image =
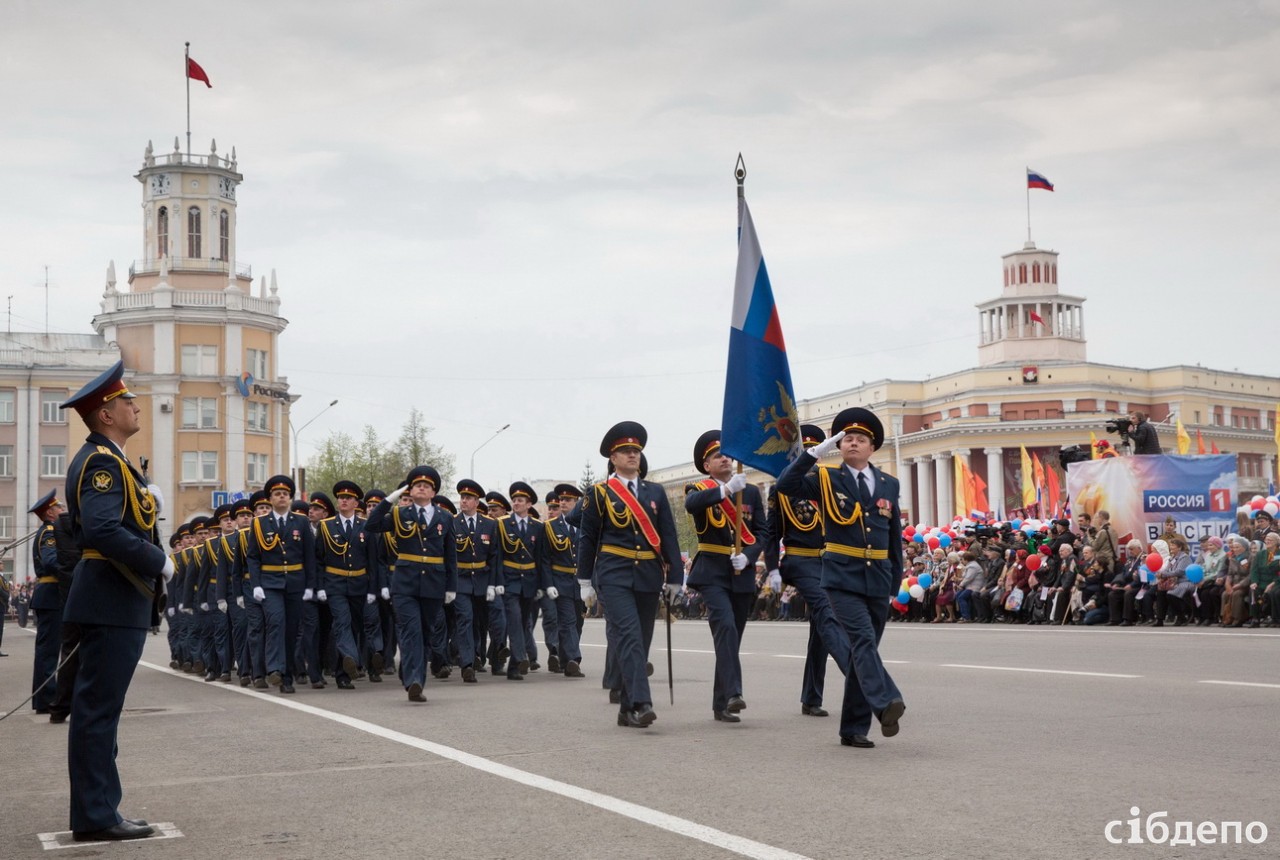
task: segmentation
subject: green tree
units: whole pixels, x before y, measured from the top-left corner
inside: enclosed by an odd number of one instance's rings
[[[395,487],[399,486],[412,468],[419,465],[431,465],[441,474],[441,490],[447,494],[447,490],[452,487],[456,463],[453,455],[445,453],[443,449],[431,442],[430,435],[432,428],[425,424],[423,414],[415,407],[411,411],[408,419],[402,428],[401,435],[391,446],[391,453],[400,469]]]
[[[579,482],[579,488],[585,495],[597,481],[590,459],[584,461],[584,467],[582,475]]]
[[[410,469],[419,464],[432,465],[441,472],[442,482],[446,487],[451,483],[455,459],[430,441],[430,428],[423,423],[422,414],[414,408],[399,438],[392,442],[380,437],[376,428],[366,424],[358,442],[345,432],[334,431],[320,444],[306,472],[306,488],[308,492],[319,490],[328,493],[339,479],[353,480],[366,490],[378,488],[388,493],[402,484]]]

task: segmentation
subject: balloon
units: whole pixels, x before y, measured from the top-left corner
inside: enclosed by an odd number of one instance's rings
[[[935,549],[939,547],[940,543],[940,539],[936,536],[931,535],[926,542],[931,549]]]
[[[937,540],[937,544],[944,548],[950,547],[953,537],[944,533],[935,539],[930,540]]]
[[[1204,569],[1201,565],[1193,564],[1187,568],[1186,573],[1188,581],[1195,583],[1200,583],[1204,578]]]
[[[911,526],[908,526],[903,529],[903,535],[908,538],[912,538],[916,534],[916,530]]]
[[[1036,532],[1036,528],[1032,525],[1028,524],[1024,524],[1021,529],[1026,535],[1030,536]]]
[[[918,584],[924,589],[928,589],[933,583],[933,579],[930,573],[923,573],[918,578]]]
[[[911,576],[907,578],[908,587],[913,586],[918,583],[918,577],[914,576]]]
[[[908,591],[903,591],[898,593],[897,597],[897,601],[901,604],[907,604],[909,601],[911,596]]]
[[[1049,545],[1043,543],[1039,548],[1039,553],[1047,557],[1051,555],[1052,551]]]
[[[922,533],[916,532],[918,533],[913,534],[911,538],[912,542],[916,543],[921,544],[925,543],[925,537]]]
[[[918,601],[923,599],[924,595],[924,590],[920,585],[916,584],[909,589],[910,596]]]
[[[1014,529],[1021,529],[1023,522],[1021,519],[1015,518],[1010,523]]]
[[[1153,552],[1148,555],[1146,559],[1146,564],[1150,571],[1155,572],[1159,572],[1162,568],[1164,564],[1164,559],[1159,553]]]
[[[1280,505],[1268,501],[1263,508],[1264,511],[1274,517],[1280,510]]]
[[[1251,510],[1256,511],[1263,509],[1266,504],[1265,497],[1257,496],[1249,502]]]
[[[909,587],[908,579],[905,577],[901,580],[899,588],[899,592],[908,591]]]
[[[1038,555],[1028,556],[1025,562],[1026,566],[1029,570],[1034,572],[1041,567],[1041,557]]]
[[[1265,497],[1261,495],[1253,495],[1250,501],[1251,503],[1260,500],[1265,500]]]
[[[891,604],[893,608],[901,613],[904,613],[908,611],[908,606],[895,599],[891,599]]]

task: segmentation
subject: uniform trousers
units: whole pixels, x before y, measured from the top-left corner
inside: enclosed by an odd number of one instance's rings
[[[735,592],[720,585],[703,585],[695,587],[702,595],[707,609],[716,657],[712,704],[714,711],[724,711],[729,698],[742,695],[742,673],[739,653],[741,641],[755,596],[749,592]]]
[[[835,617],[826,593],[821,587],[821,559],[801,559],[799,563],[783,561],[780,570],[784,582],[795,587],[804,600],[809,612],[809,637],[802,686],[801,704],[809,706],[819,706],[823,703],[825,675],[828,653],[834,658],[842,674],[848,675],[851,656],[849,638]]]
[[[36,710],[42,712],[48,711],[55,697],[56,689],[55,671],[58,663],[61,641],[62,607],[56,609],[34,609],[37,623],[34,656],[32,690],[36,693],[31,706]]]
[[[78,623],[63,621],[61,625],[61,640],[60,665],[57,674],[55,697],[50,707],[51,715],[69,715],[80,658],[77,648],[82,639],[82,629]]]
[[[122,796],[122,789],[116,764],[118,726],[127,691],[143,649],[146,629],[83,624],[79,668],[72,698],[68,742],[68,760],[70,783],[70,829],[77,832],[102,830],[122,823],[118,808]]]
[[[401,654],[400,677],[405,689],[415,683],[423,686],[426,680],[427,648],[426,638],[443,612],[443,598],[424,598],[410,595],[392,594],[396,620],[397,634]]]
[[[474,628],[474,607],[472,599],[472,595],[459,593],[451,605],[455,619],[454,641],[458,655],[458,666],[463,667],[470,667],[474,665],[476,650]]]
[[[878,646],[883,634],[889,608],[888,597],[873,597],[830,588],[827,592],[834,615],[848,636],[851,649],[851,666],[846,678],[840,732],[841,737],[868,734],[873,716],[884,710],[893,699],[900,698],[901,694],[881,661]]]
[[[542,622],[543,639],[549,654],[561,655],[561,663],[565,662],[559,650],[559,605],[558,600],[552,600],[549,596],[545,595],[537,601],[541,612]],[[566,614],[566,618],[572,617]]]
[[[362,611],[363,634],[361,638],[362,644],[362,653],[365,659],[363,665],[372,667],[372,654],[383,652],[384,646],[378,599],[369,604],[366,597]]]
[[[348,594],[328,594],[328,605],[332,620],[331,635],[339,658],[335,668],[335,678],[351,680],[343,667],[343,658],[349,657],[359,665],[363,665],[361,649],[359,648],[357,632],[364,624],[365,594]]]
[[[511,653],[511,664],[508,670],[508,675],[515,671],[514,664],[520,661],[533,661],[535,652],[530,650],[532,636],[526,637],[526,633],[532,625],[525,620],[534,612],[534,598],[508,592],[503,597],[506,616],[507,639]]]
[[[637,592],[626,586],[616,585],[602,585],[597,589],[606,604],[606,634],[609,650],[615,657],[621,688],[621,710],[626,711],[653,704],[646,669],[659,598],[659,592]]]
[[[297,641],[304,603],[300,592],[287,592],[283,590],[266,589],[265,600],[260,604],[264,618],[264,644],[265,666],[267,673],[278,672],[282,675],[284,682],[292,685],[296,670],[294,645]]]
[[[228,598],[228,611],[226,617],[226,623],[228,630],[223,671],[229,673],[233,664],[237,666],[238,675],[243,677],[249,675],[248,661],[241,661],[241,656],[244,652],[247,632],[247,614],[245,609],[239,606],[234,595]]]
[[[555,638],[557,643],[557,650],[562,672],[568,661],[581,662],[579,618],[577,607],[578,602],[576,581],[572,577],[557,575],[553,577],[559,596],[554,602],[556,618]]]
[[[228,632],[226,614],[212,606],[208,611],[197,610],[202,630],[202,657],[207,673],[219,674],[229,671],[229,665],[222,660],[227,647]]]
[[[248,582],[244,582],[245,617],[245,638],[241,660],[241,676],[247,675],[254,679],[265,678],[266,673],[265,662],[265,615],[262,604],[253,599]]]
[[[290,640],[291,644],[296,642],[296,651],[294,661],[296,669],[299,673],[306,672],[311,682],[316,684],[324,680],[320,660],[320,604],[315,600],[302,602],[301,619],[296,640]]]

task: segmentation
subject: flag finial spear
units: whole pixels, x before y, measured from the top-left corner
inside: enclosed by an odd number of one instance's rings
[[[744,184],[746,175],[745,163],[741,153],[739,153],[735,167],[734,174],[737,184],[739,196],[743,195]]]

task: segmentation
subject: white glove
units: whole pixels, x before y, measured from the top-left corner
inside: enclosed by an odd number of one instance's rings
[[[445,591],[444,601],[445,605],[451,604],[456,598],[456,592],[450,591]]]
[[[663,585],[663,592],[665,600],[669,605],[681,597],[683,593],[683,588],[680,584],[672,583],[668,583]]]
[[[543,589],[538,589],[535,594],[535,599],[540,601],[544,595]]]
[[[370,605],[375,603],[376,599],[376,595],[372,593],[368,593],[366,597],[366,603]]]
[[[217,607],[219,612],[226,613],[228,609],[228,602],[224,599],[217,601]]]
[[[204,612],[209,611],[209,605],[206,601],[199,604],[200,611]]]
[[[265,599],[265,592],[263,588],[259,586],[260,587],[254,587],[252,593],[253,599],[258,602],[263,602]]]
[[[779,570],[775,568],[775,569],[769,571],[768,574],[769,578],[773,578],[774,574],[779,574],[780,576],[780,572]]]
[[[505,594],[505,585],[496,585],[496,595],[501,596]]]
[[[818,460],[822,459],[837,449],[840,441],[845,436],[845,431],[842,431],[828,438],[809,449],[806,453]]]
[[[166,583],[170,581],[176,572],[175,566],[172,557],[166,556],[164,565],[161,572],[163,579]]]
[[[175,607],[167,607],[167,615],[171,618],[175,616],[176,612]]]
[[[327,602],[327,595],[326,590],[322,589],[316,592],[316,598],[321,602]]]
[[[390,593],[389,588],[383,587],[380,592],[381,596],[383,600],[390,601],[391,597]]]
[[[408,487],[405,485],[395,490],[388,494],[385,500],[393,506],[397,503],[398,499],[407,491]]]
[[[496,590],[494,586],[488,586],[486,589],[486,600],[489,602],[494,602],[496,595]]]
[[[725,498],[742,491],[747,485],[746,475],[742,473],[734,473],[724,485],[723,489]]]
[[[180,609],[184,614],[193,615],[194,615],[194,610],[185,608]]]
[[[735,571],[742,571],[748,564],[748,558],[743,554],[739,553],[737,554],[732,554],[729,558],[731,565]]]
[[[590,601],[595,598],[596,594],[594,587],[586,582],[580,582],[581,596],[584,603]]]
[[[553,586],[546,589],[546,596],[553,600],[558,600],[559,595],[558,589]]]
[[[308,588],[303,591],[302,600],[305,602],[310,602],[314,600],[314,593],[312,589]]]
[[[245,607],[245,601],[243,595],[236,596],[236,603],[239,608],[244,609]]]
[[[156,504],[157,513],[163,511],[164,505],[164,498],[158,485],[152,483],[147,485],[147,489],[154,499]]]
[[[181,611],[185,611],[186,608],[184,603],[180,602],[178,604],[178,609]]]

